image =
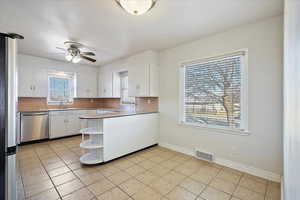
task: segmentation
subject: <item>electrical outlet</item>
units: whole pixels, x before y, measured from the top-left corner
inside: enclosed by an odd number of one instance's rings
[[[147,101],[148,104],[151,104],[151,100],[149,98]]]

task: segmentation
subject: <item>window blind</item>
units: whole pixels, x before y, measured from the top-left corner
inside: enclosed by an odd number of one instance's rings
[[[184,65],[184,121],[188,123],[193,123],[213,126],[235,128],[241,129],[241,75],[242,55],[233,55],[225,57],[212,59],[211,60],[197,63],[187,64]]]

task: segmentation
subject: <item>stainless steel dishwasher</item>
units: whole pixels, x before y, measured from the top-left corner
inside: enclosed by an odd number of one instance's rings
[[[21,143],[26,142],[38,140],[45,139],[49,138],[49,116],[48,112],[23,112],[25,113],[21,113],[21,130],[20,137]]]

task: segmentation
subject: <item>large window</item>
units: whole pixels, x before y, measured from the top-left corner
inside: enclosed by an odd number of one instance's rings
[[[182,120],[184,123],[211,127],[231,129],[246,130],[247,128],[246,90],[246,72],[245,51],[223,56],[202,60],[196,62],[183,64],[182,75],[183,83],[182,88],[183,94],[182,107],[183,113]]]
[[[69,104],[73,103],[73,99],[75,96],[75,89],[76,77],[74,73],[58,72],[60,73],[49,73],[48,78],[48,103],[51,104]]]

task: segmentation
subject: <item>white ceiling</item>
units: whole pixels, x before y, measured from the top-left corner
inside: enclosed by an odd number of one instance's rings
[[[182,43],[198,39],[206,35],[218,32],[243,24],[253,22],[265,18],[281,14],[283,9],[283,0],[159,0],[156,6],[147,14],[140,16],[133,16],[126,13],[118,7],[114,0],[0,0],[0,32],[14,32],[22,34],[26,39],[19,42],[19,46],[20,52],[33,55],[55,59],[64,60],[64,56],[58,53],[56,46],[63,46],[63,41],[72,40],[83,43],[96,49],[97,57],[98,60],[97,65],[110,62],[119,58],[125,57],[144,50],[153,49],[159,50],[175,46]]]

